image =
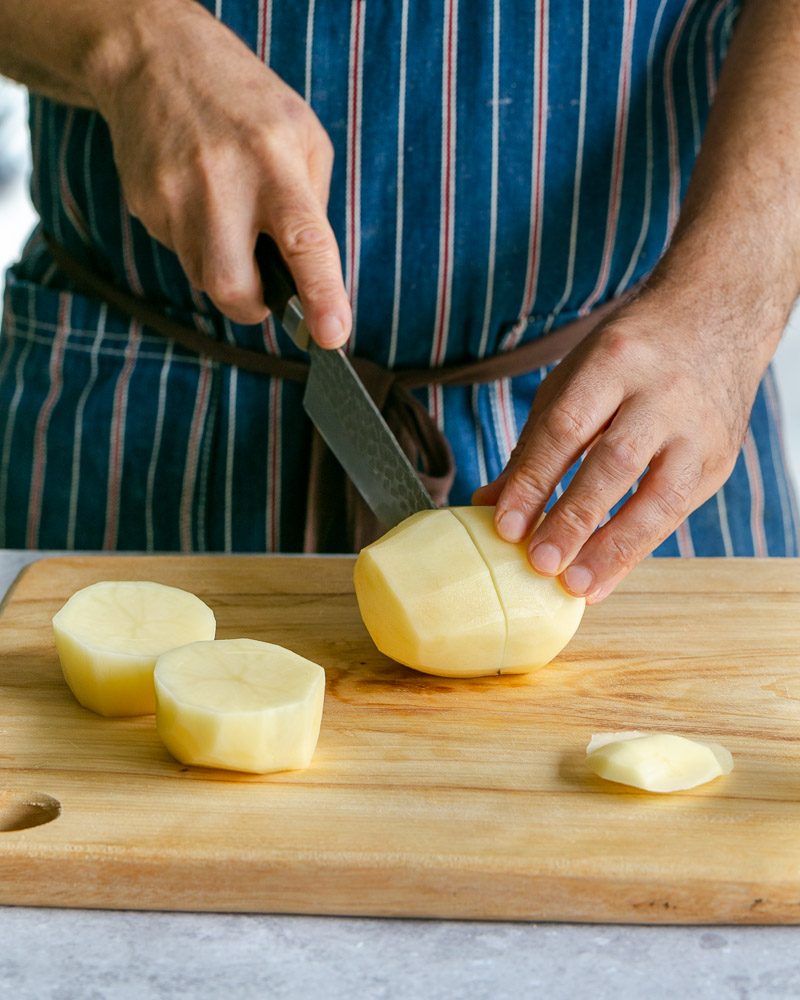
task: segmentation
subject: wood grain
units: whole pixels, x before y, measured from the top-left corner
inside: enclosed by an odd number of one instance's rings
[[[360,621],[351,585],[351,558],[108,556],[43,560],[26,568],[9,595],[0,616],[0,878],[0,904],[666,923],[800,923],[800,562],[793,560],[649,560],[608,601],[589,609],[571,646],[552,664],[531,678],[443,679],[414,673],[377,654]],[[49,619],[73,591],[96,580],[149,579],[190,589],[212,605],[221,638],[245,636],[281,643],[326,667],[327,689],[321,737],[311,769],[261,777],[182,767],[159,744],[152,717],[107,721],[78,706],[61,679]],[[720,741],[735,755],[734,773],[690,792],[660,797],[604,782],[586,771],[583,751],[592,732],[631,728],[673,731]]]

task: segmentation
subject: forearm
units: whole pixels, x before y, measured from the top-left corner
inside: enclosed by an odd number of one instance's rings
[[[654,277],[654,290],[664,285],[689,310],[734,319],[737,314],[750,321],[740,336],[751,336],[741,347],[752,350],[754,363],[763,369],[774,351],[792,305],[800,292],[800,62],[800,2],[796,0],[750,0],[745,6],[721,75],[719,89],[671,246]]]
[[[183,8],[197,6],[190,0],[43,0],[33,3],[29,0],[3,0],[0,4],[0,73],[20,82],[32,90],[62,102],[86,108],[97,108],[104,91],[117,76],[129,71],[151,40],[156,38],[166,18],[179,16]]]
[[[338,245],[326,213],[333,154],[329,138],[310,106],[257,57],[238,36],[195,0],[0,0],[0,71],[57,100],[98,111],[107,123],[126,207],[155,239],[176,253],[192,286],[204,291],[227,316],[242,324],[262,323],[267,313],[254,251],[259,233],[271,234],[295,279],[312,336],[325,347],[339,347],[348,337],[353,318],[343,279]]]

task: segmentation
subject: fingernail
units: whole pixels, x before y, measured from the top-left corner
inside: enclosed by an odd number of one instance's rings
[[[551,575],[555,575],[560,567],[562,558],[560,550],[551,543],[541,543],[535,547],[532,553],[532,560],[534,568],[541,573]]]
[[[507,541],[512,542],[518,542],[522,540],[526,532],[526,522],[524,517],[521,512],[512,510],[504,513],[500,518],[497,526],[499,534]]]
[[[579,565],[572,565],[564,572],[564,582],[568,590],[576,596],[582,596],[588,593],[592,586],[594,579],[594,574],[586,567]]]
[[[338,346],[342,341],[346,334],[346,330],[343,322],[336,314],[328,314],[321,317],[317,325],[316,332],[316,339],[321,346]]]

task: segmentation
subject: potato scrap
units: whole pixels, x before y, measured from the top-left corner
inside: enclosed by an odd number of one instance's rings
[[[587,764],[593,772],[604,779],[652,792],[666,793],[693,788],[733,771],[733,759],[729,751],[719,744],[696,741],[676,734],[629,731],[594,734],[587,747]]]

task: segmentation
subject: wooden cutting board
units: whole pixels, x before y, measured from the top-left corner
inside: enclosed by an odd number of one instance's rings
[[[443,679],[414,673],[377,654],[360,621],[351,585],[351,558],[111,556],[51,559],[31,565],[12,588],[0,620],[0,903],[61,906],[667,923],[800,923],[800,561],[791,560],[649,560],[603,604],[589,609],[576,638],[555,662],[531,678]],[[153,579],[193,590],[214,608],[220,638],[247,636],[283,644],[326,667],[327,689],[321,736],[311,769],[268,776],[248,776],[181,766],[159,744],[152,717],[108,721],[78,706],[63,682],[51,637],[50,618],[72,592],[99,579]],[[734,753],[735,772],[696,790],[667,796],[643,793],[597,779],[584,768],[584,748],[592,732],[631,728],[673,731],[721,742]]]

